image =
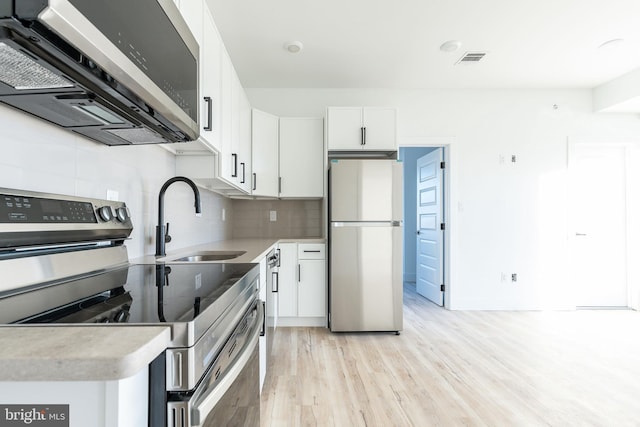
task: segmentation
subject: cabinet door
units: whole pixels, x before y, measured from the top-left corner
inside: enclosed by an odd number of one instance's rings
[[[233,183],[237,174],[237,156],[232,156],[232,74],[234,71],[226,49],[222,48],[221,51],[221,133],[220,152],[218,162],[220,172],[219,176],[229,183]]]
[[[221,56],[222,44],[213,20],[208,9],[204,7],[203,40],[201,47],[201,72],[200,79],[201,101],[201,125],[200,140],[214,150],[219,152],[221,149],[220,143],[221,139],[221,111],[222,107],[221,92]],[[197,1],[190,1],[186,3],[201,3]]]
[[[363,110],[363,125],[366,130],[363,150],[397,150],[396,135],[396,108],[387,108],[365,107]]]
[[[251,108],[249,100],[244,89],[241,85],[238,78],[237,83],[239,94],[239,107],[238,111],[239,117],[239,131],[238,152],[239,158],[238,183],[241,190],[246,194],[251,194],[252,176],[252,158],[251,135]]]
[[[279,166],[278,151],[278,143],[279,121],[277,117],[253,108],[252,116],[252,195],[262,196],[278,197],[278,170]]]
[[[233,158],[233,171],[232,176],[234,184],[238,185],[241,180],[241,169],[240,136],[240,105],[241,95],[240,91],[242,88],[234,68],[231,64],[231,133],[230,131],[231,144],[230,151]]]
[[[279,281],[279,286],[278,290],[279,294],[279,316],[284,317],[298,317],[298,302],[297,263],[297,243],[279,243],[280,255],[280,266],[278,271]]]
[[[358,107],[331,107],[327,109],[327,132],[328,150],[362,150],[362,108]]]
[[[324,191],[324,142],[323,138],[324,130],[323,118],[280,118],[280,176],[281,182],[280,197],[303,198],[322,198]]]
[[[325,260],[299,260],[298,283],[298,317],[321,317],[326,315],[326,299]]]

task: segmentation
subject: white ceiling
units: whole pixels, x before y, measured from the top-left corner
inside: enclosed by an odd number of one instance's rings
[[[244,87],[301,88],[391,88],[402,89],[425,88],[592,88],[640,67],[640,0],[206,0]],[[467,51],[488,53],[480,63],[454,66],[455,62]],[[438,49],[441,44],[452,39],[459,40],[463,45],[456,53],[444,53]],[[283,47],[284,42],[300,40],[305,48],[298,54],[288,53]],[[604,41],[623,38],[623,44],[609,48],[598,48]]]

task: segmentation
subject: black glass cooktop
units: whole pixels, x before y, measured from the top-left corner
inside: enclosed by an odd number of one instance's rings
[[[194,319],[223,295],[231,290],[237,283],[256,280],[259,270],[256,264],[243,264],[200,263],[186,264],[130,265],[29,291],[0,298],[0,323],[6,324],[53,323],[161,323],[188,322]]]

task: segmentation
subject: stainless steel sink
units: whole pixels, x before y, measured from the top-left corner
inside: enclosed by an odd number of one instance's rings
[[[233,259],[245,254],[247,251],[201,251],[178,258],[167,260],[173,262],[196,262],[219,261],[228,260]]]

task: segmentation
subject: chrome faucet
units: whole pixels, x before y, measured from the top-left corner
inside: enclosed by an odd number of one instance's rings
[[[165,244],[171,241],[171,237],[168,233],[170,223],[164,224],[164,195],[168,187],[175,182],[180,181],[187,183],[193,190],[195,198],[195,214],[200,217],[201,211],[200,193],[193,181],[185,177],[177,176],[166,181],[162,187],[159,194],[158,220],[158,224],[156,227],[156,256],[165,256]]]

